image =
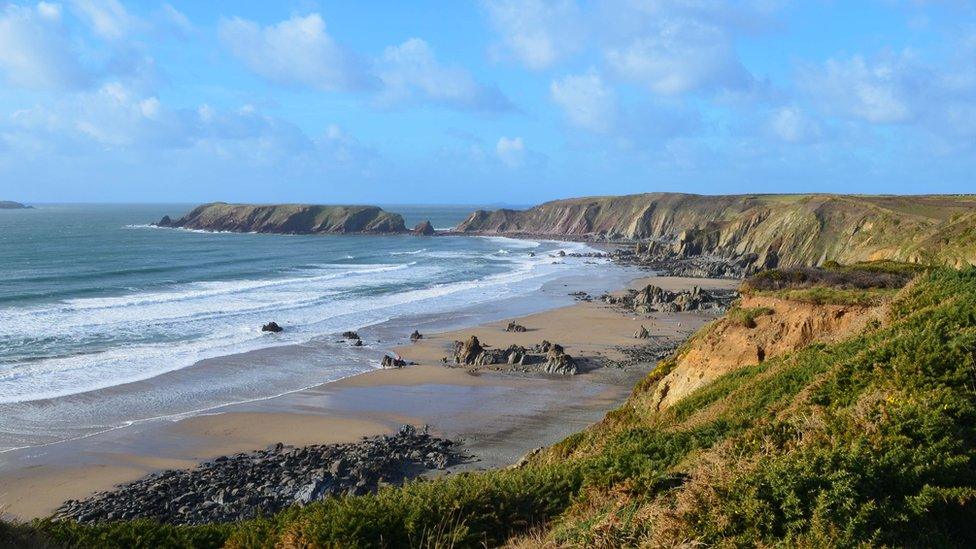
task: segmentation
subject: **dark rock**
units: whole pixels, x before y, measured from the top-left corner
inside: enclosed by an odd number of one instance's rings
[[[526,332],[526,328],[523,326],[513,321],[508,324],[506,328],[506,332],[516,332],[520,333],[522,332]]]
[[[84,523],[96,523],[114,520],[147,519],[172,524],[198,524],[236,521],[275,513],[293,504],[305,504],[335,495],[349,493],[362,494],[374,492],[383,484],[398,485],[426,470],[442,469],[459,462],[462,457],[451,441],[431,436],[426,427],[422,430],[406,425],[393,435],[365,438],[359,443],[308,446],[300,448],[291,448],[278,444],[261,451],[235,454],[203,463],[194,469],[165,471],[151,475],[108,492],[100,492],[83,501],[66,501],[55,513],[55,519],[69,519]]]
[[[401,368],[407,365],[407,362],[399,357],[396,357],[388,355],[384,355],[381,361],[382,367],[387,368]]]
[[[484,350],[477,337],[472,335],[466,342],[455,341],[454,348],[454,360],[455,364],[464,365],[474,365]]]
[[[415,330],[410,336],[410,341],[415,342],[421,339],[423,339],[423,336],[419,331]]]
[[[261,330],[265,332],[279,333],[284,329],[275,322],[270,322],[262,326]]]
[[[356,340],[361,339],[357,332],[353,331],[346,331],[342,333],[342,338],[347,339],[351,339]]]
[[[434,235],[436,231],[429,220],[423,222],[416,225],[413,230],[413,234],[424,236],[429,236]]]
[[[646,339],[650,338],[650,334],[646,328],[642,324],[640,328],[634,335],[634,338],[641,339]]]

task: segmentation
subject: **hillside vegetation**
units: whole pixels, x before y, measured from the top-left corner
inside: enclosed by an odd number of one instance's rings
[[[459,232],[482,234],[534,235],[642,240],[663,240],[673,244],[678,255],[750,256],[756,268],[814,266],[829,259],[845,263],[883,259],[960,267],[976,264],[976,196],[875,196],[819,194],[797,195],[749,195],[709,196],[669,193],[651,193],[625,196],[581,198],[553,201],[522,211],[512,210],[476,211],[457,227]]]
[[[684,353],[713,328],[708,326],[636,387],[631,398],[597,425],[544,451],[517,469],[455,475],[437,481],[417,481],[373,495],[332,499],[257,520],[222,526],[176,527],[140,522],[87,526],[43,521],[0,529],[0,536],[31,536],[59,546],[150,547],[388,547],[566,546],[581,547],[706,545],[875,546],[974,546],[976,537],[976,268],[959,271],[939,269],[924,273],[877,307],[881,314],[843,339],[820,341],[729,372],[658,411],[654,391]],[[759,331],[772,315],[755,313],[750,319]]]

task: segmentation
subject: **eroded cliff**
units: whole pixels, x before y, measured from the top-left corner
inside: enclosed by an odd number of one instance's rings
[[[829,259],[843,263],[883,259],[957,266],[976,264],[976,196],[868,196],[816,194],[808,195],[751,195],[707,196],[671,193],[654,193],[614,197],[595,197],[553,201],[522,211],[515,210],[475,211],[455,229],[462,233],[547,236],[586,239],[624,239],[649,243],[643,250],[689,257],[700,255],[746,258],[750,266],[761,268],[818,265]]]

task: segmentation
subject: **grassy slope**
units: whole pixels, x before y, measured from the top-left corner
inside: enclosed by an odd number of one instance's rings
[[[522,469],[460,475],[440,481],[414,483],[373,496],[340,498],[289,511],[278,516],[231,526],[176,528],[142,522],[90,527],[42,522],[17,529],[20,535],[42,535],[66,545],[131,547],[196,546],[271,547],[277,544],[308,546],[493,546],[541,526],[547,540],[573,546],[668,545],[692,542],[727,546],[758,545],[849,546],[853,545],[952,546],[976,544],[976,398],[976,269],[931,271],[894,297],[887,321],[836,345],[818,345],[728,374],[658,414],[646,404],[668,361],[635,388],[633,397],[600,424],[553,447]]]

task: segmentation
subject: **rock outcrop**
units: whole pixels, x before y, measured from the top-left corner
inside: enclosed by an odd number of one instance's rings
[[[427,220],[416,225],[413,230],[414,234],[422,236],[430,236],[434,235],[436,231],[430,221]]]
[[[513,344],[506,348],[490,348],[480,342],[476,336],[472,336],[466,341],[455,341],[452,356],[444,358],[444,362],[458,365],[480,367],[498,365],[506,365],[513,369],[524,371],[536,370],[546,373],[564,375],[574,375],[578,373],[577,361],[565,352],[562,346],[545,341],[529,348]]]
[[[716,267],[719,271],[728,269],[738,276],[764,268],[818,265],[830,259],[844,264],[868,260],[887,259],[958,266],[976,263],[976,245],[971,236],[976,229],[976,196],[861,196],[820,194],[707,196],[669,193],[653,193],[638,195],[568,199],[546,203],[524,211],[512,210],[476,211],[455,228],[460,233],[537,236],[639,242],[645,247],[641,252],[649,257],[668,255],[678,258],[712,257],[742,263],[737,267]],[[704,269],[708,275],[722,274],[705,265],[689,266],[689,270]]]
[[[283,331],[283,328],[275,322],[272,321],[262,326],[261,330],[265,332],[279,333]]]
[[[627,295],[619,297],[608,294],[603,297],[606,303],[621,306],[642,314],[653,312],[677,312],[701,310],[725,311],[738,296],[737,292],[730,290],[703,290],[696,285],[692,289],[673,292],[650,284],[639,290],[630,290]]]
[[[293,204],[267,205],[227,204],[218,202],[199,206],[180,219],[174,220],[165,215],[156,225],[162,227],[217,231],[298,234],[393,233],[406,233],[403,218],[398,214],[390,213],[374,206],[334,206]]]
[[[332,496],[375,492],[381,485],[398,484],[427,470],[443,469],[460,461],[462,457],[452,441],[432,436],[405,424],[397,434],[368,438],[358,443],[310,446],[295,448],[279,444],[262,451],[219,457],[196,468],[163,471],[107,492],[101,492],[83,501],[68,500],[55,514],[56,519],[72,519],[82,523],[94,523],[142,518],[172,524],[197,524],[238,521],[260,515],[269,516],[294,504],[302,505]]]

